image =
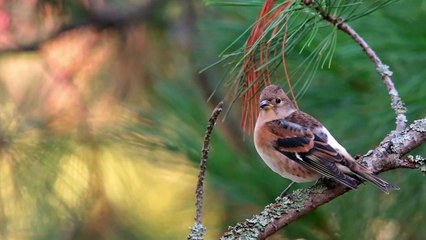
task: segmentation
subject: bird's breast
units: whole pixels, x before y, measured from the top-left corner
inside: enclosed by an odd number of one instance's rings
[[[283,177],[291,180],[295,182],[307,182],[314,181],[320,178],[320,174],[307,168],[293,160],[290,159],[276,150],[273,146],[273,142],[276,137],[266,129],[262,129],[262,126],[256,126],[254,133],[254,139],[255,147],[258,153],[263,160],[269,168]]]

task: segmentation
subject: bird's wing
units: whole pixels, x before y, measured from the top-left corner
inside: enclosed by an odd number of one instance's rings
[[[351,188],[356,188],[357,185],[353,178],[343,173],[336,164],[340,164],[346,160],[332,147],[323,139],[309,129],[298,124],[284,119],[277,119],[266,123],[266,128],[272,133],[275,138],[273,144],[274,148],[282,154],[291,159],[317,172],[326,177],[331,178]]]

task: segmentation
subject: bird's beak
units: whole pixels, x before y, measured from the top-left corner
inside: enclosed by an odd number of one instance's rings
[[[264,101],[261,101],[259,105],[261,109],[266,110],[268,110],[272,108],[273,107],[271,103],[267,100],[262,100]]]

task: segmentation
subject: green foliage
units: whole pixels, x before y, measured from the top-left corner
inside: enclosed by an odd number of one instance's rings
[[[48,72],[42,51],[26,55],[19,53],[9,66],[18,66],[18,60],[39,58],[44,73],[25,69],[38,64],[30,61],[15,80],[12,75],[1,74],[0,103],[0,239],[6,239],[11,236],[21,239],[184,239],[193,220],[193,195],[202,140],[209,115],[217,100],[227,99],[230,87],[218,87],[211,100],[207,100],[220,81],[235,80],[237,75],[228,72],[237,68],[244,53],[241,49],[263,1],[211,0],[206,5],[193,1],[196,19],[188,19],[182,2],[166,1],[153,10],[159,13],[155,18],[133,23],[119,29],[110,28],[95,34],[100,40],[84,51],[84,66],[96,72],[81,80],[79,74],[65,76],[78,87],[85,116],[74,128],[66,127],[66,132],[56,132],[49,124],[49,118],[37,108],[47,90],[34,83],[27,91],[22,91],[23,103],[14,102],[17,97],[9,93],[14,83],[48,81],[53,75]],[[394,126],[394,113],[390,108],[387,93],[376,71],[359,47],[348,37],[326,23],[309,9],[297,3],[290,11],[287,65],[299,96],[300,108],[320,119],[340,142],[353,154],[363,154],[378,144]],[[426,186],[421,171],[395,170],[381,176],[400,187],[400,191],[385,195],[368,184],[348,193],[298,220],[279,233],[283,238],[328,239],[376,239],[388,232],[393,239],[420,239],[426,235],[426,229],[420,228],[426,221]],[[225,120],[219,121],[212,136],[207,173],[203,225],[207,227],[207,239],[215,239],[231,225],[248,218],[273,201],[289,182],[268,169],[255,151],[250,136],[243,136],[239,130],[239,101],[235,103]],[[425,116],[426,72],[422,67],[426,61],[426,28],[421,27],[426,16],[423,0],[406,2],[372,1],[320,1],[329,11],[345,18],[391,68],[396,87],[407,105],[409,122]],[[41,1],[57,7],[62,14],[59,20],[83,22],[88,19],[87,10],[77,1]],[[277,69],[273,82],[283,84],[281,57],[275,57],[268,62]],[[282,43],[283,29],[272,39],[271,28],[262,36],[279,49]],[[1,56],[1,72],[7,72],[4,61],[16,53]],[[188,22],[197,27],[195,32],[185,33]],[[91,57],[93,52],[102,59],[100,67]],[[96,111],[101,113],[100,121],[108,124],[95,123]],[[413,152],[424,156],[426,150],[424,146]],[[285,19],[284,14],[273,23],[279,26]],[[182,44],[184,36],[191,40],[189,46]],[[296,185],[293,189],[309,187],[308,183]],[[69,48],[70,41],[62,45],[64,51]],[[77,36],[84,38],[85,28]],[[220,63],[207,67],[220,58]],[[106,107],[96,108],[104,102]]]
[[[295,1],[281,12],[265,29],[250,49],[245,50],[245,43],[247,36],[254,24],[246,30],[223,50],[220,62],[225,62],[231,65],[228,85],[238,86],[239,90],[234,96],[234,101],[246,92],[242,87],[244,74],[241,69],[247,56],[254,54],[256,62],[262,62],[261,58],[265,54],[262,45],[266,43],[269,47],[266,54],[269,56],[268,62],[258,67],[256,71],[261,72],[269,69],[273,72],[277,71],[277,76],[283,76],[282,65],[283,58],[281,53],[285,51],[287,55],[296,51],[296,54],[302,54],[303,58],[295,69],[290,77],[297,92],[299,97],[303,96],[313,80],[318,69],[326,67],[330,68],[334,54],[337,42],[337,29],[328,22],[323,20],[318,11],[330,15],[347,23],[370,14],[394,2],[381,0],[368,2],[360,1],[337,0],[333,1],[317,1],[309,6],[304,5],[301,1]],[[210,1],[218,5],[234,5],[241,8],[241,1],[220,1]],[[261,21],[269,15],[274,13],[272,12],[286,2],[279,1],[275,7],[263,17],[257,20]],[[257,6],[260,2],[246,2],[242,5],[253,6]],[[272,79],[275,75],[271,73]]]

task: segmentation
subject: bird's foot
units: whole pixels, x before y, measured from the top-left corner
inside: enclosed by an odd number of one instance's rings
[[[280,197],[284,197],[286,194],[287,196],[287,194],[290,189],[295,183],[293,180],[284,190],[280,195]]]

